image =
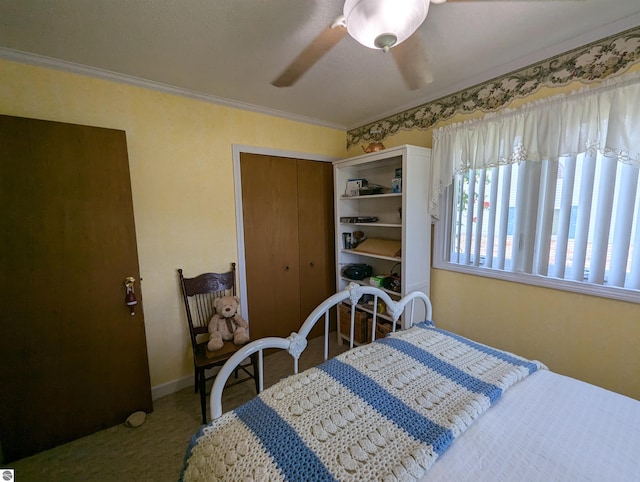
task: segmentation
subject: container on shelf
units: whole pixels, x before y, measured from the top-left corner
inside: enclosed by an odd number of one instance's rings
[[[354,342],[360,344],[364,343],[368,340],[367,333],[367,318],[370,316],[364,312],[354,308],[355,309],[354,320]],[[351,311],[351,305],[340,304],[339,307],[339,333],[348,339],[350,337]]]

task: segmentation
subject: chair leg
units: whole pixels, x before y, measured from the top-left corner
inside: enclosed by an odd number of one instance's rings
[[[202,416],[202,424],[207,424],[206,409],[206,379],[204,369],[198,370],[199,374],[199,386],[201,406]]]
[[[258,367],[258,357],[255,353],[251,355],[252,367],[253,365],[254,380],[256,389],[256,393],[259,394],[260,392],[259,383],[260,375]]]

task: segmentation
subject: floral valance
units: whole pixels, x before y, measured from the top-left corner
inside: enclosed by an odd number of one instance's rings
[[[434,129],[432,156],[433,163],[430,207],[431,215],[438,217],[438,198],[451,183],[456,173],[472,169],[530,160],[556,159],[597,149],[607,156],[616,158],[620,161],[640,167],[640,77],[637,73],[607,81],[598,87],[536,101],[514,110],[507,110],[478,119]]]

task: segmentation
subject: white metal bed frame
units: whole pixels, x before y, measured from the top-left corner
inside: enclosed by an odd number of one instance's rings
[[[490,409],[464,431],[420,480],[463,482],[536,479],[555,480],[640,480],[640,463],[637,456],[640,450],[640,402],[630,398],[548,370],[538,370],[526,379],[510,387]],[[424,293],[414,292],[396,302],[378,288],[353,285],[325,300],[306,319],[299,331],[286,338],[264,338],[246,345],[224,365],[215,381],[211,396],[211,419],[218,419],[222,416],[222,393],[225,383],[234,369],[250,355],[259,352],[259,377],[263,378],[262,350],[272,348],[286,350],[294,359],[294,371],[298,374],[298,358],[307,345],[308,333],[324,315],[325,325],[324,358],[328,360],[329,311],[341,302],[352,303],[350,345],[354,344],[354,307],[364,294],[374,295],[373,318],[377,318],[376,310],[378,299],[385,303],[393,321],[393,331],[403,312],[403,328],[432,318],[431,304]],[[237,416],[229,412],[229,420],[219,420],[220,425],[212,424],[212,430],[202,429],[197,439],[209,448],[221,428],[228,423],[233,427]],[[204,462],[201,451],[195,466],[210,469],[209,462],[214,463],[217,456]],[[374,322],[369,336],[375,340],[376,333]],[[414,301],[422,300],[414,311]],[[189,461],[193,454],[189,447]],[[229,453],[236,453],[232,446]]]
[[[373,295],[373,317],[371,333],[371,342],[376,339],[376,330],[378,298],[386,304],[386,312],[392,319],[392,332],[396,331],[400,316],[409,308],[404,319],[404,328],[410,328],[414,323],[415,301],[420,300],[424,305],[424,311],[417,310],[421,313],[425,313],[425,318],[416,321],[432,320],[432,304],[425,293],[417,291],[408,294],[398,301],[393,301],[389,294],[378,288],[371,286],[362,286],[351,282],[347,288],[329,297],[314,309],[301,326],[299,332],[293,332],[288,338],[276,337],[267,337],[250,342],[235,353],[222,367],[216,377],[210,395],[210,412],[212,421],[222,416],[222,392],[229,377],[244,360],[251,355],[258,352],[259,390],[263,391],[263,350],[268,349],[278,349],[285,350],[292,356],[294,364],[294,373],[298,374],[298,360],[307,345],[307,337],[312,329],[324,314],[324,360],[328,360],[330,309],[348,300],[351,305],[350,336],[350,348],[354,347],[354,334],[355,306],[364,295]]]

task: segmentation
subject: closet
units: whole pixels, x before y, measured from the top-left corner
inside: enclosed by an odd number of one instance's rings
[[[246,273],[248,319],[252,339],[268,336],[287,336],[298,329],[308,314],[323,300],[335,291],[334,223],[333,204],[333,175],[331,163],[241,152],[240,164]],[[323,326],[317,326],[313,334],[320,335]]]

